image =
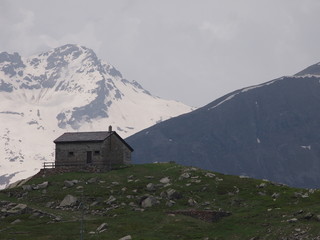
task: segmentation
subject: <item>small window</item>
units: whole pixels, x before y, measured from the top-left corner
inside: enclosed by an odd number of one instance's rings
[[[94,155],[100,155],[100,151],[94,151]]]
[[[70,157],[74,156],[74,152],[68,152],[68,156]]]

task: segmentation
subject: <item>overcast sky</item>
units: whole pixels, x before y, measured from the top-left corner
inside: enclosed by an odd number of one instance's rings
[[[285,75],[292,75],[306,67],[320,61],[320,0],[315,0],[46,0],[0,0],[0,51],[18,52],[25,57],[69,43],[79,44],[93,49],[100,58],[112,64],[129,80],[135,80],[152,93],[163,98],[177,100],[193,106],[202,106],[231,91],[264,82]]]

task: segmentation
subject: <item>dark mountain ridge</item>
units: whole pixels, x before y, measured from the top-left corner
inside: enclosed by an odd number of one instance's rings
[[[174,161],[181,164],[195,166],[228,174],[242,175],[284,183],[293,186],[315,188],[320,187],[320,82],[320,65],[316,64],[292,76],[282,77],[263,84],[238,90],[224,96],[195,111],[163,122],[142,131],[126,139],[135,150],[134,155],[134,163],[142,163],[160,161]]]

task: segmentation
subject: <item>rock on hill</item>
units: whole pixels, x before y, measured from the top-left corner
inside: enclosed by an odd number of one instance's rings
[[[192,165],[228,174],[247,175],[251,177],[270,180],[300,187],[320,187],[320,62],[304,70],[293,76],[282,77],[263,84],[238,90],[228,94],[193,112],[180,116],[144,130],[126,139],[136,150],[134,154],[134,163],[142,163],[156,161],[173,161],[186,165]]]
[[[53,174],[49,172],[44,172],[17,187],[0,191],[0,197],[1,239],[35,239],[42,240],[49,239],[66,240],[79,238],[81,226],[83,226],[83,239],[122,239],[127,235],[126,239],[190,239],[194,240],[215,239],[257,239],[284,240],[319,239],[320,234],[319,223],[320,219],[319,190],[297,189],[267,181],[253,179],[242,177],[225,175],[192,167],[186,167],[172,163],[135,165],[105,173],[90,173],[76,172]]]
[[[98,131],[105,130],[112,124],[114,128],[123,138],[163,120],[192,110],[192,108],[175,101],[166,100],[153,96],[135,81],[126,80],[119,71],[109,64],[99,59],[92,50],[82,46],[68,44],[37,55],[26,58],[22,57],[17,53],[12,54],[4,52],[0,53],[0,147],[0,187],[11,181],[27,177],[38,171],[43,161],[54,160],[53,152],[54,144],[51,142],[63,132],[68,131]]]

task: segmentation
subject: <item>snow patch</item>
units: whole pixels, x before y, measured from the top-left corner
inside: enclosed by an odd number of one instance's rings
[[[307,145],[309,146],[302,146],[300,147],[307,150],[311,150],[311,145]]]
[[[207,110],[211,110],[228,101],[235,97],[237,95],[241,93],[247,92],[251,90],[265,86],[270,85],[277,81],[284,79],[282,78],[278,78],[280,79],[273,80],[266,83],[261,84],[241,89],[241,90],[234,94],[229,96],[228,97],[217,104],[207,109]]]
[[[21,59],[25,66],[21,69],[22,73],[11,76],[7,75],[0,69],[0,78],[6,84],[12,85],[12,92],[1,92],[0,99],[0,147],[1,164],[0,176],[8,176],[12,173],[17,173],[10,178],[10,182],[31,176],[41,169],[44,161],[54,161],[54,145],[53,140],[63,133],[69,131],[74,131],[74,125],[78,131],[105,131],[110,124],[117,130],[119,135],[124,138],[153,125],[158,121],[162,121],[191,111],[195,109],[182,103],[153,96],[135,81],[131,82],[122,78],[121,72],[115,72],[114,67],[109,64],[98,59],[92,50],[74,45],[67,45],[42,54]],[[63,123],[59,128],[57,116],[63,117]]]
[[[306,74],[302,75],[296,75],[291,77],[298,78],[315,78],[313,77],[317,78],[320,78],[320,75],[318,74]]]

